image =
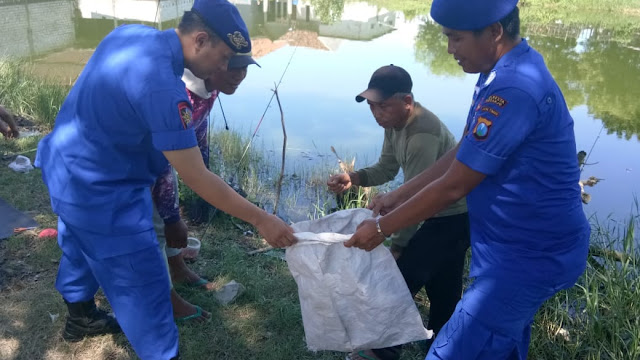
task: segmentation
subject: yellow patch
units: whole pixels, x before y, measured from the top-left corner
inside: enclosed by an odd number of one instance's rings
[[[486,99],[485,103],[492,103],[497,105],[502,108],[503,107],[508,103],[508,102],[499,96],[495,95],[491,95]]]
[[[487,106],[485,106],[481,108],[482,113],[483,112],[487,112],[491,114],[496,117],[497,117],[501,114],[499,112],[492,108]]]

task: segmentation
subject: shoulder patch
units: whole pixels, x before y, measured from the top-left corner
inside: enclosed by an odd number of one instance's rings
[[[497,117],[501,114],[499,112],[492,108],[488,106],[483,106],[481,109],[482,112],[487,112],[491,114],[496,117]]]
[[[478,117],[477,121],[473,130],[473,133],[474,137],[478,140],[484,140],[488,137],[490,128],[493,122],[481,116],[479,117]]]
[[[485,103],[491,103],[495,104],[501,108],[505,106],[508,102],[501,97],[496,95],[490,95],[485,101]]]
[[[178,104],[179,115],[181,119],[183,126],[185,129],[189,128],[191,123],[192,123],[192,112],[190,104],[186,102],[182,102]]]

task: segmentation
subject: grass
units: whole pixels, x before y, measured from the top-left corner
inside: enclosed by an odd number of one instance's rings
[[[600,224],[597,220],[593,221],[593,229],[592,244],[614,251],[620,251],[631,256],[621,263],[611,258],[591,258],[587,269],[574,288],[561,292],[543,305],[536,317],[530,352],[541,359],[559,358],[566,359],[640,359],[640,270],[640,263],[635,245],[639,240],[633,236],[640,223],[640,213],[637,209],[625,225]]]
[[[640,0],[520,0],[522,27],[527,30],[522,33],[528,34],[530,30],[535,33],[544,31],[539,25],[547,26],[561,20],[562,25],[580,28],[595,27],[612,33],[608,38],[625,43],[632,41],[640,28]],[[432,0],[371,0],[367,3],[390,10],[403,12],[406,18],[411,19],[428,14],[431,8]]]
[[[247,251],[264,246],[258,238],[245,238],[228,216],[215,217],[209,225],[190,226],[191,233],[203,241],[202,256],[190,267],[219,285],[233,279],[246,285],[247,291],[238,301],[228,306],[221,306],[206,292],[177,286],[178,292],[190,301],[212,312],[213,320],[205,325],[180,325],[181,349],[184,359],[259,360],[316,359],[322,360],[343,359],[343,354],[332,352],[313,353],[306,350],[296,286],[284,261],[265,255],[248,256]],[[535,318],[529,359],[601,359],[622,360],[640,358],[640,263],[634,235],[640,223],[640,211],[636,210],[624,225],[593,220],[593,244],[630,255],[622,264],[609,258],[594,258],[575,287],[559,293],[543,305]],[[0,359],[134,359],[135,355],[124,336],[104,336],[73,344],[64,343],[60,338],[66,310],[61,298],[53,286],[60,252],[54,239],[39,239],[36,232],[26,232],[0,242]],[[237,173],[237,181],[249,194],[250,199],[268,208],[280,164],[264,153],[250,151],[242,158],[248,137],[232,132],[218,132],[213,136],[212,168],[226,179]],[[50,128],[68,88],[39,80],[31,76],[28,69],[13,62],[0,62],[0,102],[13,111],[32,118],[45,129]],[[335,197],[324,190],[325,177],[336,167],[328,161],[313,166],[292,164],[287,175],[282,210],[302,209],[297,220],[322,216],[334,205]],[[38,169],[25,174],[14,173],[6,166],[11,159],[0,159],[0,197],[17,208],[32,215],[42,227],[56,227],[56,219],[50,208],[47,192]],[[39,136],[10,141],[0,138],[0,153],[23,153],[33,159]],[[404,351],[402,360],[424,359],[418,345],[410,345]],[[422,292],[417,301],[420,310],[425,314],[429,303]],[[182,191],[183,202],[193,201],[195,195]],[[358,195],[349,206],[361,205],[362,196]],[[102,295],[98,294],[98,301],[108,307]]]
[[[52,128],[57,114],[64,100],[70,89],[70,86],[64,86],[49,80],[44,80],[33,75],[29,67],[14,60],[0,60],[0,104],[8,108],[12,113],[35,119],[37,123],[46,129]]]
[[[284,261],[265,255],[248,256],[247,251],[263,246],[259,239],[243,237],[227,215],[217,217],[210,224],[191,228],[192,235],[202,239],[203,245],[200,258],[190,267],[219,285],[233,279],[246,285],[247,291],[237,302],[227,306],[218,305],[211,295],[203,291],[177,286],[178,292],[190,301],[212,312],[214,320],[203,325],[180,325],[181,349],[184,359],[250,359],[270,360],[293,359],[343,359],[343,354],[332,352],[313,353],[306,351],[296,286]],[[594,221],[593,242],[603,247],[634,255],[621,264],[607,258],[592,262],[575,287],[559,293],[543,305],[535,319],[529,358],[534,359],[635,359],[640,357],[640,288],[634,230],[640,223],[637,211],[625,225]],[[107,336],[86,340],[77,344],[66,344],[59,338],[66,309],[53,285],[60,252],[54,239],[39,240],[34,232],[18,235],[0,243],[0,359],[134,359],[134,354],[123,336]],[[12,173],[7,167],[5,159],[0,166],[0,196],[21,210],[31,212],[43,227],[55,227],[55,218],[49,208],[47,193],[37,169],[27,174]],[[237,149],[247,143],[237,134],[228,133],[215,140],[225,154],[236,154],[232,164],[240,163]],[[38,138],[28,138],[15,141],[0,140],[2,148],[14,152],[30,150]],[[264,163],[259,156],[250,153],[244,174],[253,174],[252,166],[279,168]],[[409,345],[403,353],[402,360],[420,359],[424,356],[417,345]],[[310,178],[298,180],[306,185],[324,186],[322,182],[313,179],[313,170],[296,168]],[[418,298],[418,306],[424,314],[428,308],[426,297],[422,293]],[[53,322],[50,315],[60,315]],[[308,209],[308,217],[315,211]],[[315,216],[325,214],[319,210]]]

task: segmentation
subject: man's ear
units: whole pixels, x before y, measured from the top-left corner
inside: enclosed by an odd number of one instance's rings
[[[203,49],[210,41],[210,36],[204,31],[197,31],[194,35],[195,45],[197,50]]]
[[[498,22],[495,23],[490,25],[489,28],[490,33],[491,37],[494,41],[495,42],[499,42],[504,36],[504,29],[502,25]]]
[[[408,94],[404,96],[403,99],[405,107],[407,108],[412,104],[413,100],[412,96]]]

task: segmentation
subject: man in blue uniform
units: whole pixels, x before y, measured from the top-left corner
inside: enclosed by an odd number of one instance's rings
[[[63,336],[69,340],[80,340],[83,336],[119,331],[117,323],[96,308],[92,297],[101,286],[122,328],[140,359],[178,359],[178,335],[172,314],[168,274],[153,231],[151,185],[170,162],[186,184],[214,206],[254,225],[270,244],[277,247],[289,246],[295,239],[289,226],[250,203],[205,168],[191,123],[192,107],[181,78],[186,67],[199,78],[207,78],[215,72],[225,71],[229,60],[234,54],[249,52],[251,47],[247,29],[236,8],[226,0],[196,0],[191,11],[186,12],[178,28],[162,31],[139,25],[121,26],[108,35],[97,48],[61,108],[53,131],[39,143],[36,165],[42,168],[43,179],[49,190],[53,209],[58,216],[59,244],[63,252],[56,284],[70,310]]]
[[[346,245],[371,250],[383,241],[384,235],[431,216],[461,197],[466,196],[470,218],[472,255],[470,276],[476,278],[460,300],[452,317],[438,335],[426,359],[526,359],[533,317],[541,304],[560,290],[572,286],[585,269],[590,231],[580,200],[579,171],[572,120],[561,92],[545,65],[542,56],[519,36],[520,21],[517,0],[434,0],[431,10],[431,17],[443,27],[443,32],[448,38],[448,50],[466,73],[481,73],[475,89],[464,136],[458,145],[433,166],[397,190],[374,199],[372,208],[385,215],[375,220],[366,220]]]

